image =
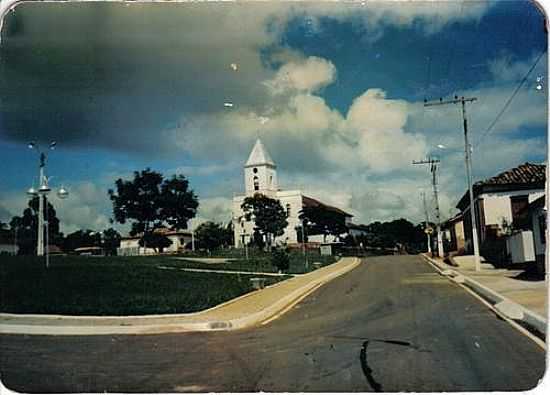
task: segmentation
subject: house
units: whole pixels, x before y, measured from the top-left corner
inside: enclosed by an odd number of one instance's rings
[[[528,215],[525,208],[544,194],[545,190],[545,180],[546,164],[525,163],[517,167],[508,170],[486,180],[476,182],[473,188],[478,236],[481,248],[486,241],[494,240],[507,233],[510,228],[523,229],[528,221]],[[468,191],[467,190],[456,206],[462,214],[465,243],[465,248],[469,253],[473,250],[471,226],[470,203]]]
[[[464,224],[463,217],[462,213],[459,213],[454,216],[441,224],[441,227],[446,246],[446,252],[456,251],[459,252],[465,250],[465,243]]]
[[[353,215],[333,206],[324,203],[316,199],[306,196],[299,190],[281,190],[278,186],[277,167],[260,139],[258,138],[244,166],[244,178],[245,194],[234,197],[232,210],[235,247],[242,247],[244,243],[250,242],[254,231],[254,223],[245,219],[241,206],[245,198],[259,193],[274,199],[279,200],[282,206],[286,210],[288,225],[285,229],[283,235],[276,238],[273,242],[288,244],[298,243],[301,238],[299,234],[302,224],[299,218],[300,211],[305,207],[323,207],[342,216],[346,224],[350,224]],[[308,241],[324,241],[320,235],[306,235]]]
[[[164,228],[160,228],[155,230],[156,233],[162,234],[172,241],[171,245],[163,249],[163,253],[177,253],[188,249],[192,242],[193,238],[193,233],[189,230],[177,230]],[[117,255],[121,256],[138,255],[154,255],[160,253],[153,248],[143,247],[139,246],[139,241],[142,237],[142,233],[138,235],[122,237],[120,241],[120,246],[117,250]]]

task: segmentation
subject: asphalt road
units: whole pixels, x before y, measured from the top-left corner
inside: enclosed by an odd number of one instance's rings
[[[367,259],[358,268],[322,287],[280,318],[261,327],[233,332],[219,332],[134,336],[57,337],[5,335],[0,337],[0,363],[2,381],[8,388],[21,392],[137,392],[218,391],[241,392],[264,391],[290,392],[413,391],[520,391],[534,387],[545,371],[545,353],[539,346],[500,319],[485,306],[461,288],[438,275],[417,256],[388,256]]]

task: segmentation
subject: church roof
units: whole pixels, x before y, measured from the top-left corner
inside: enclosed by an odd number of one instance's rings
[[[303,207],[323,207],[328,210],[335,212],[342,215],[346,217],[353,217],[353,215],[342,210],[336,207],[325,204],[320,201],[304,195],[302,197],[302,203]]]
[[[275,166],[275,164],[271,158],[265,147],[259,138],[258,138],[255,144],[245,165],[245,166],[249,166],[268,165]]]

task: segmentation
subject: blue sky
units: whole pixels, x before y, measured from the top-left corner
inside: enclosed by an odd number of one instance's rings
[[[490,134],[480,138],[547,44],[541,13],[528,1],[425,3],[362,3],[162,4],[21,4],[4,18],[0,48],[0,153],[5,166],[0,179],[0,219],[7,220],[20,212],[25,203],[25,191],[37,176],[37,155],[25,146],[30,139],[43,143],[58,140],[58,148],[49,156],[48,171],[54,185],[65,185],[72,193],[64,203],[55,201],[65,232],[81,228],[98,229],[107,226],[111,207],[106,193],[116,179],[149,166],[168,175],[176,172],[188,176],[201,201],[199,220],[229,220],[231,196],[243,190],[241,166],[259,134],[279,167],[281,187],[299,187],[315,197],[353,211],[359,223],[403,217],[422,220],[420,189],[429,190],[429,170],[411,166],[410,162],[433,154],[442,159],[440,182],[443,217],[449,216],[465,187],[460,112],[456,106],[425,109],[421,102],[456,95],[476,95],[479,100],[468,108],[474,149],[474,175],[478,180],[527,161],[545,162],[547,118],[547,62],[545,54]],[[543,90],[536,90],[537,77],[542,77]],[[444,143],[445,151],[434,148]]]

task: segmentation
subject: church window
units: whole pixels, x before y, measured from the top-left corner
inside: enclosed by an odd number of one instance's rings
[[[271,174],[269,180],[269,185],[272,186],[273,184],[273,177]]]
[[[254,176],[253,180],[254,190],[257,191],[259,190],[259,180],[257,176]]]
[[[257,168],[253,168],[253,172],[255,175],[258,171],[258,169]]]
[[[286,204],[286,209],[287,217],[290,217],[291,213],[291,206],[290,204]]]

